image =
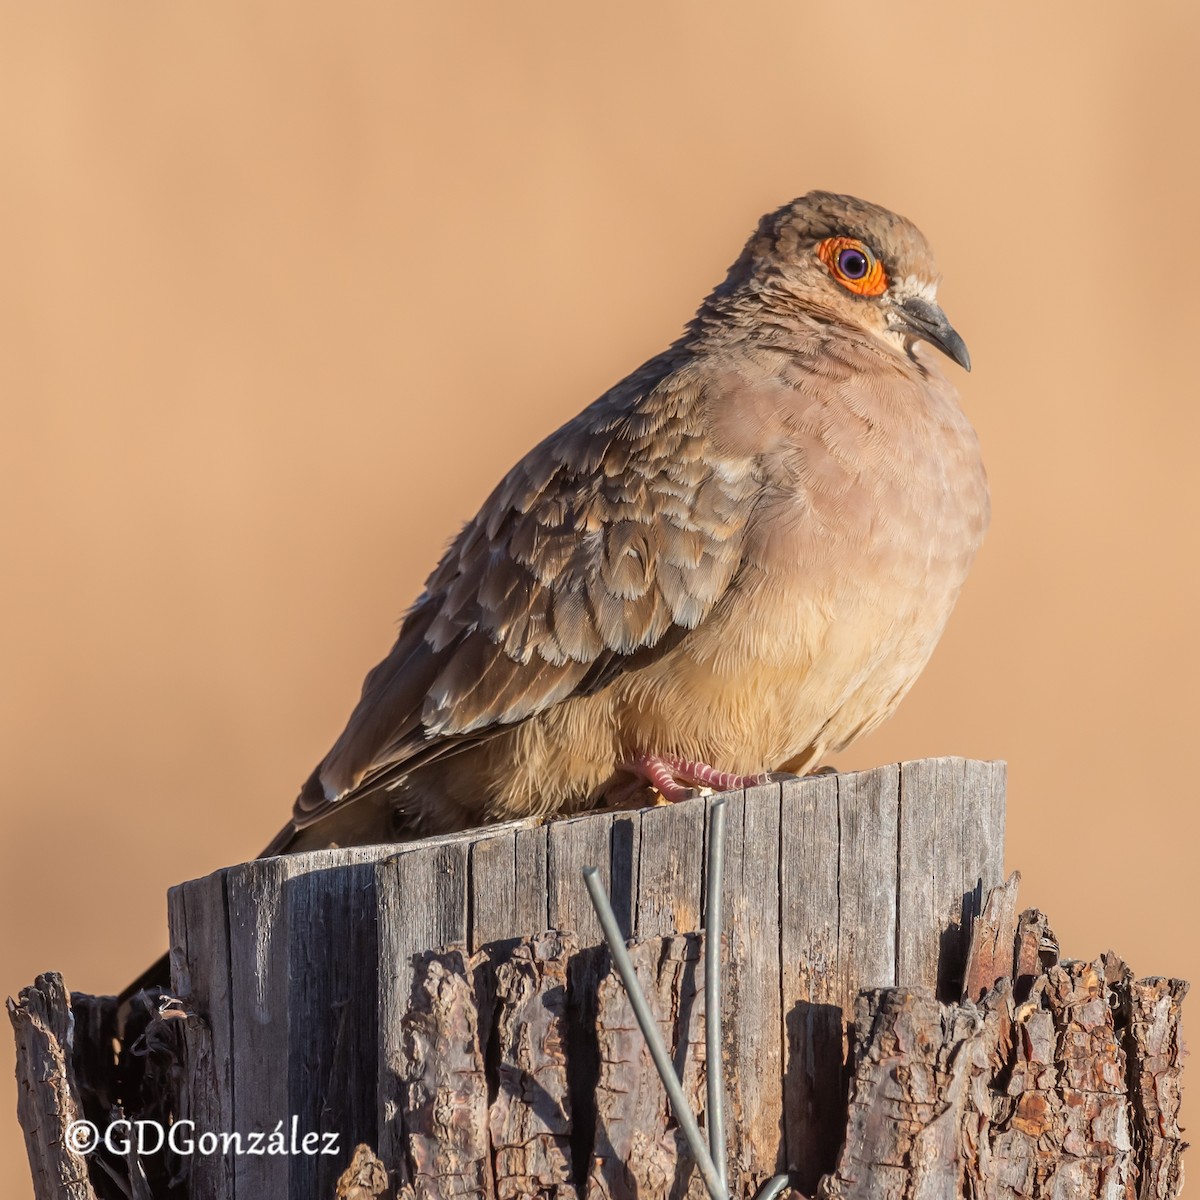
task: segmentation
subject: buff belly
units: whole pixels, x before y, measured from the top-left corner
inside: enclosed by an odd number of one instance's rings
[[[798,589],[787,585],[739,590],[738,605],[719,612],[658,662],[623,677],[595,695],[565,701],[508,732],[414,772],[403,789],[404,802],[428,829],[460,828],[485,820],[576,811],[599,804],[620,763],[643,753],[675,754],[738,773],[815,770],[826,753],[838,750],[890,714],[925,666],[952,607],[962,576],[928,582],[918,590],[890,585]]]

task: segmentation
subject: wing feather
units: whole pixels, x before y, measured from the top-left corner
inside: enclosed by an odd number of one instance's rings
[[[668,354],[650,363],[538,446],[509,473],[449,548],[404,621],[390,655],[371,671],[346,729],[300,794],[293,821],[299,829],[319,819],[338,803],[402,775],[407,767],[533,716],[572,695],[591,692],[656,657],[705,619],[735,576],[752,507],[762,485],[756,461],[724,459],[716,470],[704,428],[702,399],[694,382],[681,381]]]

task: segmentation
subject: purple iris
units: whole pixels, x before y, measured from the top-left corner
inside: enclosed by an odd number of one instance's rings
[[[860,280],[868,274],[869,264],[867,256],[860,250],[852,248],[848,248],[841,251],[838,257],[838,267],[843,276],[852,280]]]

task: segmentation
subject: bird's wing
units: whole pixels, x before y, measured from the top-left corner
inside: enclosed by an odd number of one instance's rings
[[[697,385],[651,363],[537,446],[511,471],[452,544],[407,616],[390,655],[370,672],[349,723],[296,802],[293,825],[303,829],[339,804],[464,741],[476,741],[575,695],[597,690],[625,670],[643,665],[700,623],[727,589],[739,565],[743,539],[760,483],[755,460],[716,458],[702,429]]]

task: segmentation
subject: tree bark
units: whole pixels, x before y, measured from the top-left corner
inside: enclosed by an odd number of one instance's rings
[[[943,1005],[927,992],[897,988],[861,994],[856,1010],[854,1068],[846,1135],[835,1171],[820,1184],[824,1200],[950,1200],[964,1196],[1010,1200],[1038,1197],[1166,1200],[1181,1191],[1183,1142],[1178,1124],[1181,1068],[1180,1005],[1188,986],[1179,980],[1151,979],[1135,982],[1124,963],[1111,952],[1091,962],[1060,961],[1043,914],[1031,911],[1018,920],[1011,908],[997,938],[989,927],[977,930],[977,944],[1014,947],[1003,974],[979,1000]],[[1005,907],[1016,886],[997,890]],[[1041,960],[1035,974],[1021,967]]]

